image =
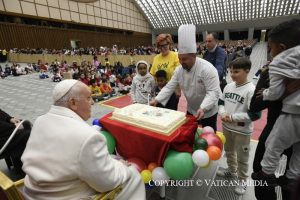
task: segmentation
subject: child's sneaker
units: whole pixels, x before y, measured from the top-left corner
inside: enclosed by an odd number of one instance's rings
[[[247,182],[246,180],[242,180],[240,179],[237,186],[235,188],[235,193],[238,195],[244,195],[247,189]]]
[[[237,178],[237,173],[235,172],[233,172],[227,168],[228,169],[220,168],[219,168],[217,172],[217,176],[229,178]]]

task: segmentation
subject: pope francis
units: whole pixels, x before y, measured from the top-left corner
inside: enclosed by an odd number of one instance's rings
[[[129,199],[138,200],[145,199],[145,188],[143,183],[137,170],[131,166],[127,166],[126,162],[122,162],[114,159],[109,155],[106,145],[106,139],[97,131],[85,122],[90,116],[93,102],[89,88],[81,82],[74,80],[64,80],[56,85],[53,91],[53,96],[54,104],[48,113],[38,118],[34,123],[32,131],[22,158],[23,164],[23,169],[26,174],[25,181],[25,185],[23,193],[26,199],[34,200],[62,200],[85,199],[98,193],[108,191],[122,185],[123,191],[117,195],[117,199]]]

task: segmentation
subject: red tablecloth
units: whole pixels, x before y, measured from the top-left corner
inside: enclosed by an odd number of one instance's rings
[[[110,113],[99,120],[103,128],[110,132],[114,136],[116,140],[116,145],[118,153],[126,159],[130,158],[135,157],[142,159],[147,165],[151,162],[156,162],[161,166],[169,149],[173,149],[177,151],[184,152],[188,152],[192,153],[192,147],[196,130],[198,125],[194,116],[187,116],[187,122],[182,125],[169,136],[162,135],[148,130],[136,127],[114,120],[110,119],[112,114]]]

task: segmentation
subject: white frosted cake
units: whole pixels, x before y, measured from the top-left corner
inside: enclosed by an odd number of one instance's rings
[[[186,119],[185,113],[168,109],[155,107],[142,104],[133,104],[120,109],[116,109],[112,114],[112,119],[116,120],[132,125],[153,131],[161,134],[168,135],[174,131],[178,127],[184,123]]]

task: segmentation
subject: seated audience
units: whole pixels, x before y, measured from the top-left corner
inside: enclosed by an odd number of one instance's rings
[[[54,74],[52,78],[52,81],[55,82],[60,82],[62,79],[62,77],[58,71],[56,72],[54,72]]]
[[[2,79],[6,77],[6,75],[2,68],[2,66],[0,66],[0,76]]]
[[[80,77],[78,80],[82,82],[87,85],[89,84],[89,82],[86,78],[85,74],[83,72],[82,74],[81,72]]]
[[[49,76],[44,70],[40,70],[40,74],[39,77],[40,79],[44,79],[49,78]]]
[[[105,96],[113,94],[114,92],[109,83],[107,83],[107,79],[103,78],[102,81],[102,83],[100,85],[100,89],[101,91]]]
[[[95,79],[92,79],[91,81],[91,85],[89,87],[91,91],[93,100],[95,101],[99,101],[103,100],[103,96],[104,96],[101,91],[97,84]]]
[[[23,165],[23,169],[26,174],[24,181],[24,193],[25,199],[33,200],[68,199],[86,199],[98,193],[112,190],[121,184],[123,190],[115,197],[118,199],[137,199],[142,200],[146,198],[145,193],[145,186],[138,171],[132,166],[128,166],[127,162],[120,160],[116,160],[109,154],[105,137],[85,122],[91,115],[91,106],[94,103],[91,96],[91,92],[87,86],[79,81],[67,79],[61,82],[56,85],[53,91],[53,96],[54,104],[51,108],[48,113],[37,118],[33,126],[32,132],[22,157]]]

